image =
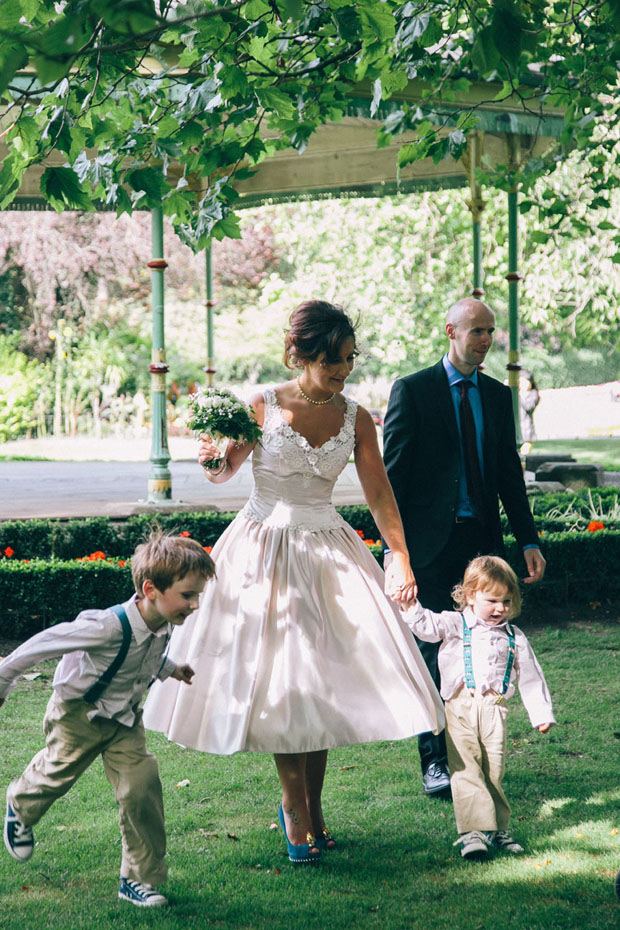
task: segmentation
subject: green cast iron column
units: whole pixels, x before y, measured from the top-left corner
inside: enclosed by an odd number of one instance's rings
[[[522,440],[520,428],[519,403],[520,346],[519,329],[519,299],[518,288],[520,277],[518,270],[518,188],[516,184],[508,193],[508,226],[509,266],[506,278],[508,282],[509,312],[509,328],[508,383],[512,393],[513,410],[517,440],[517,444],[521,445]]]
[[[164,329],[164,274],[167,264],[163,257],[164,252],[163,235],[163,208],[154,208],[151,213],[152,219],[152,260],[147,264],[152,273],[152,354],[150,367],[152,394],[152,425],[151,470],[148,482],[148,503],[156,503],[171,500],[171,475],[168,465],[170,458],[167,436],[166,393],[166,375],[168,368],[166,361]]]
[[[205,303],[207,314],[206,318],[207,324],[207,364],[205,368],[207,386],[212,386],[216,370],[214,367],[214,307],[216,302],[213,298],[212,250],[210,243],[206,249],[206,299]]]
[[[481,219],[485,204],[482,194],[482,189],[476,177],[476,170],[480,169],[484,134],[480,132],[475,132],[471,134],[466,163],[468,172],[471,197],[467,204],[472,216],[473,269],[472,296],[481,300],[484,294],[482,260],[482,234]]]

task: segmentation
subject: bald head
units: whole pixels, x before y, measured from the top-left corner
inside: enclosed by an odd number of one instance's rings
[[[467,297],[459,300],[452,305],[448,311],[446,318],[446,324],[457,325],[471,316],[475,316],[479,311],[485,311],[492,316],[494,315],[490,308],[484,303],[472,297]]]
[[[495,316],[486,304],[474,298],[465,298],[458,301],[449,309],[446,319],[446,332],[450,341],[448,357],[453,366],[466,377],[470,376],[476,367],[482,364],[492,343],[495,326]]]

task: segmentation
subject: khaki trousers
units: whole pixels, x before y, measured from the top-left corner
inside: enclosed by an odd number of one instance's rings
[[[508,830],[511,810],[502,788],[505,765],[506,744],[507,738],[506,721],[508,709],[506,703],[497,704],[497,695],[488,691],[484,696],[476,693],[473,697],[465,687],[445,704],[446,720],[446,737],[453,803],[458,832]]]
[[[121,876],[149,884],[159,884],[166,879],[167,868],[164,860],[166,843],[162,791],[156,759],[146,748],[144,728],[140,717],[132,728],[109,719],[97,718],[88,721],[87,712],[93,708],[81,700],[61,701],[54,692],[47,706],[43,727],[47,746],[35,756],[20,778],[10,785],[7,795],[22,822],[30,826],[35,825],[55,800],[64,795],[98,756],[102,757],[105,773],[114,790],[119,809],[122,844]]]

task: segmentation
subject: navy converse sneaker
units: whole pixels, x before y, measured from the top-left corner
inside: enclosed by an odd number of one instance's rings
[[[7,805],[4,826],[4,837],[5,845],[8,851],[17,861],[24,862],[28,860],[32,855],[34,847],[34,838],[32,828],[23,824],[18,817],[7,797]]]
[[[167,905],[168,901],[165,896],[156,891],[151,885],[121,877],[120,887],[118,897],[128,901],[138,906],[151,907],[158,907]]]

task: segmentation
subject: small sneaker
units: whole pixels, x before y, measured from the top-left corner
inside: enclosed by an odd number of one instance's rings
[[[453,845],[457,845],[461,844],[461,856],[468,859],[481,859],[486,858],[491,840],[481,831],[470,831],[470,832],[460,835]]]
[[[495,833],[489,834],[489,839],[493,846],[501,850],[509,852],[513,854],[519,854],[524,852],[524,848],[506,831],[496,831]]]
[[[166,897],[154,889],[151,885],[121,877],[121,881],[118,896],[121,899],[129,901],[137,906],[150,907],[159,907],[168,905],[168,901]]]
[[[24,862],[28,860],[32,855],[34,847],[34,838],[32,828],[23,824],[18,817],[7,797],[7,805],[4,826],[4,837],[5,845],[8,851],[17,861]]]

